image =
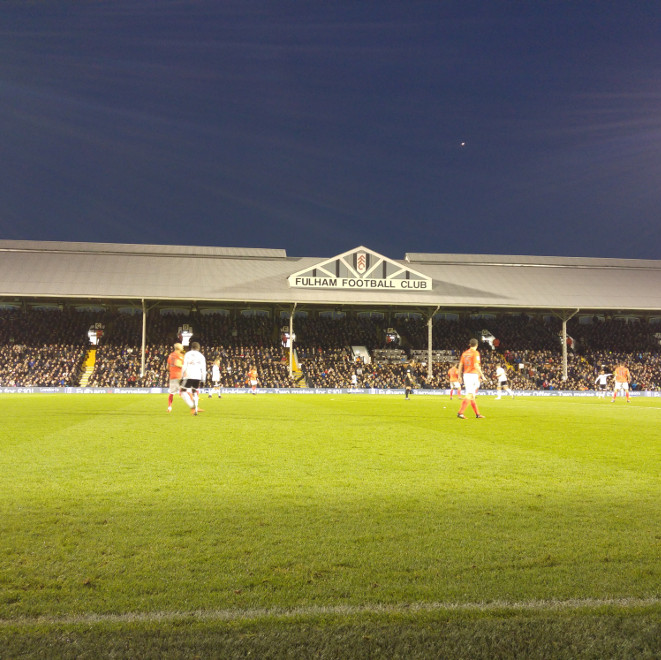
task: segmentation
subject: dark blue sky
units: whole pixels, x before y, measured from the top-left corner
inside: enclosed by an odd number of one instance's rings
[[[5,2],[0,9],[0,238],[285,248],[291,256],[331,256],[362,244],[396,259],[411,251],[661,258],[661,5],[654,2],[595,2],[345,1],[212,0],[134,2]]]

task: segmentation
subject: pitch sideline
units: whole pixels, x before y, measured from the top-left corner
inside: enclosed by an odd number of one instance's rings
[[[55,617],[49,616],[0,620],[0,628],[52,625],[90,625],[108,623],[149,623],[185,621],[206,622],[258,621],[268,619],[291,619],[321,616],[348,616],[364,614],[393,614],[447,612],[472,613],[509,612],[556,612],[610,607],[631,608],[661,605],[661,597],[644,598],[544,600],[514,601],[497,601],[470,603],[446,603],[442,602],[359,605],[319,606],[284,608],[270,608],[182,611],[138,612],[119,614],[90,614]]]

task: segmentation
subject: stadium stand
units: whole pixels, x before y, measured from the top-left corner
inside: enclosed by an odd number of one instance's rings
[[[485,373],[493,378],[497,364],[506,366],[513,390],[592,390],[599,368],[610,372],[618,361],[627,362],[633,377],[633,389],[661,390],[661,353],[656,335],[661,327],[643,320],[622,320],[613,318],[573,319],[567,327],[574,343],[568,354],[568,380],[562,381],[560,323],[556,317],[534,317],[523,314],[464,317],[456,320],[436,319],[433,325],[434,348],[433,379],[427,380],[427,325],[422,319],[409,318],[400,321],[350,315],[334,319],[314,314],[296,321],[296,351],[307,386],[319,388],[401,388],[406,368],[412,368],[418,387],[447,387],[446,373],[450,362],[467,344],[470,336],[478,336],[485,327],[499,340],[495,348],[484,342],[480,345]],[[43,386],[47,387],[78,386],[89,347],[88,330],[93,323],[101,323],[105,330],[97,348],[96,361],[88,385],[92,387],[164,387],[167,382],[166,362],[180,327],[189,323],[210,364],[217,357],[221,359],[222,388],[244,387],[248,368],[257,365],[261,387],[291,387],[296,384],[289,375],[289,352],[280,342],[280,321],[266,314],[228,314],[170,313],[152,309],[147,316],[147,340],[144,372],[141,377],[141,315],[114,311],[90,311],[64,307],[49,309],[8,307],[0,311],[0,385],[6,387]],[[407,347],[389,348],[385,347],[385,330],[394,326]],[[373,363],[355,359],[351,345],[367,346]]]
[[[292,257],[281,249],[1,240],[0,261],[0,382],[3,386],[38,385],[80,385],[84,365],[92,368],[89,386],[165,386],[167,378],[165,360],[182,326],[190,324],[210,363],[220,357],[224,387],[241,387],[250,364],[256,364],[262,387],[287,387],[296,384],[290,374],[290,352],[282,343],[282,330],[293,313],[298,380],[312,387],[400,387],[404,366],[411,368],[420,387],[446,386],[447,356],[457,357],[472,336],[488,340],[480,345],[488,375],[498,362],[507,365],[514,388],[592,389],[596,371],[603,365],[608,372],[620,358],[628,363],[637,388],[659,389],[659,321],[661,313],[661,261],[570,257],[409,253],[397,261],[361,246],[332,257]],[[102,331],[95,355],[91,354],[87,333],[93,323]],[[367,354],[358,361],[352,347],[363,347]],[[433,315],[431,348],[428,320]],[[430,350],[440,352],[428,363]]]
[[[79,381],[88,341],[87,332],[92,316],[85,312],[64,312],[58,308],[26,310],[11,307],[0,311],[0,385],[11,387],[28,387],[33,386],[56,387],[76,385]]]

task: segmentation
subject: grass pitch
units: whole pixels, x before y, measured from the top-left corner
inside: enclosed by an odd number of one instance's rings
[[[0,395],[0,650],[0,657],[245,657],[657,657],[661,652],[661,400],[637,398],[628,404],[601,399],[478,398],[484,420],[455,418],[459,403],[446,397],[341,395],[232,395],[200,401],[204,411],[194,418],[179,399],[169,415],[165,395]]]

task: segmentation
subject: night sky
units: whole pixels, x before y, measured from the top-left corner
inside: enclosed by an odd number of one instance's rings
[[[451,1],[267,0],[51,2],[3,2],[0,10],[0,239],[19,239],[285,248],[290,256],[330,257],[362,244],[397,260],[407,252],[518,254],[661,259],[661,4],[654,2]]]

